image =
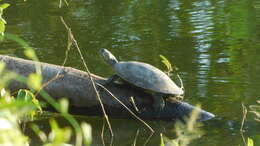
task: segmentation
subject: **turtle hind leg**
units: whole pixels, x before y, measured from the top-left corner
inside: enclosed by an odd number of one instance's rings
[[[159,112],[162,111],[165,106],[165,102],[163,98],[163,94],[159,93],[155,93],[152,95],[153,99],[153,107],[155,111],[155,112]]]
[[[106,80],[105,79],[104,83],[101,84],[105,85],[109,85],[115,81],[115,80],[119,79],[119,76],[115,74],[111,76]]]

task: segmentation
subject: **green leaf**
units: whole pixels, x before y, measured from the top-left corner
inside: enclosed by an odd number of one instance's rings
[[[3,35],[5,30],[5,23],[4,19],[0,17],[0,35]]]
[[[5,3],[0,5],[0,9],[4,10],[5,9],[11,5],[7,3]]]
[[[254,144],[253,139],[249,138],[248,137],[247,146],[254,146]]]
[[[6,38],[11,40],[17,43],[23,47],[26,48],[30,47],[29,46],[25,41],[18,36],[13,34],[7,34],[9,33],[5,34],[5,36]]]
[[[42,109],[39,101],[34,95],[32,101],[33,103],[42,114]]]
[[[10,4],[6,3],[2,4],[0,6],[0,35],[3,35],[4,34],[6,21],[2,18],[3,10],[7,8]]]
[[[52,144],[52,146],[57,145],[63,145],[67,142],[68,142],[71,136],[71,129],[67,127],[63,128],[60,128],[58,124],[54,119],[50,119],[51,133],[49,135],[49,141],[51,142],[50,145]]]
[[[172,66],[168,59],[164,56],[163,55],[159,55],[162,60],[161,60],[163,64],[167,67],[168,72],[169,72],[173,71]]]
[[[160,146],[165,146],[162,133],[160,133]]]
[[[38,74],[34,73],[33,73],[31,74],[30,74],[28,78],[27,85],[31,88],[35,90],[40,90],[41,88],[42,76]]]
[[[40,129],[38,126],[38,125],[32,123],[31,125],[30,123],[30,127],[34,132],[35,133],[36,133],[39,138],[40,138],[42,142],[46,142],[47,140],[47,135],[42,131]]]
[[[17,98],[17,99],[27,101],[31,101],[32,99],[31,93],[30,95],[28,91],[29,90],[21,89],[18,91]]]
[[[21,89],[18,91],[17,98],[18,99],[26,101],[32,102],[34,106],[36,106],[37,109],[41,112],[42,112],[42,109],[39,101],[31,91],[25,89]],[[33,112],[32,114],[34,114]]]
[[[84,140],[85,145],[90,146],[90,145],[92,141],[92,129],[90,125],[84,122],[82,124],[81,122],[81,127],[83,132]]]
[[[5,97],[7,93],[8,92],[4,89],[6,88],[2,88],[0,92],[0,96],[3,97]]]
[[[170,141],[172,142],[172,146],[179,146],[178,142],[175,140]]]
[[[60,100],[60,104],[61,108],[60,109],[62,113],[67,113],[68,111],[69,104],[68,100],[63,98],[63,99]]]
[[[28,58],[33,60],[36,61],[38,60],[35,52],[31,47],[26,47],[24,52],[25,56],[29,57]]]
[[[3,19],[1,16],[0,19],[0,21],[4,23],[4,24],[8,23],[4,20],[6,19]]]

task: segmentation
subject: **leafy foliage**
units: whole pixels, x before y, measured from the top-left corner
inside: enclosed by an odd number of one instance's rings
[[[167,72],[168,74],[173,71],[173,68],[170,62],[165,56],[161,55],[160,54],[160,58],[163,60],[161,60],[164,65],[166,66],[167,70]]]
[[[247,145],[248,146],[254,146],[254,143],[252,139],[250,138],[248,138]]]
[[[84,135],[83,139],[84,137],[84,142],[86,146],[90,146],[92,141],[92,137],[91,132],[92,134],[92,129],[90,125],[84,122],[82,124],[81,122],[81,127],[83,131],[83,137]]]
[[[12,145],[14,146],[29,145],[29,141],[28,137],[23,134],[21,130],[19,125],[19,121],[26,119],[24,117],[29,113],[36,111],[35,105],[30,102],[25,100],[20,100],[16,99],[10,95],[10,93],[3,88],[2,90],[1,88],[0,108],[0,136],[0,145]]]
[[[37,113],[42,113],[42,108],[40,103],[37,99],[33,93],[36,91],[52,106],[58,111],[60,112],[62,116],[70,122],[74,129],[76,135],[76,139],[75,146],[81,146],[84,140],[85,145],[90,145],[91,141],[91,128],[88,124],[83,122],[80,126],[74,117],[68,113],[68,107],[69,103],[66,99],[62,99],[59,103],[54,99],[46,92],[42,88],[42,81],[41,68],[40,64],[35,63],[36,72],[29,75],[28,78],[23,77],[14,73],[10,72],[4,70],[5,66],[4,63],[0,63],[0,80],[1,78],[0,86],[1,92],[0,107],[0,111],[4,116],[2,122],[0,114],[0,122],[6,123],[15,126],[10,126],[10,134],[4,129],[2,130],[0,126],[0,145],[12,145],[16,146],[25,145],[29,145],[29,138],[23,135],[19,126],[19,121],[27,122],[29,116],[32,121]],[[47,136],[36,126],[32,126],[32,128],[39,136],[42,140],[44,142],[45,146],[68,145],[66,142],[70,140],[70,136],[72,131],[68,128],[60,128],[53,118],[50,122],[52,132]],[[28,45],[24,40],[17,36],[12,34],[5,34],[5,38],[13,41],[21,45],[24,49],[25,56],[35,61],[39,61],[33,48]],[[27,84],[27,85],[32,91],[23,89],[19,90],[17,94],[17,98],[12,97],[9,92],[4,89],[4,88],[11,79],[17,80]],[[7,111],[8,114],[6,116],[4,111]],[[20,135],[14,136],[15,133]],[[8,119],[12,119],[11,121]],[[5,137],[12,137],[8,138]]]
[[[33,124],[31,124],[31,127],[36,134],[37,134],[44,144],[42,145],[47,146],[51,146],[64,145],[70,140],[71,136],[71,132],[72,132],[70,128],[69,127],[61,128],[60,128],[58,124],[54,119],[50,119],[51,132],[47,135],[42,131],[40,129],[37,125]]]
[[[3,11],[8,7],[9,7],[9,4],[7,3],[3,3],[5,4],[0,4],[0,35],[3,35],[4,34],[6,21],[5,20],[2,16],[3,15]]]
[[[27,83],[28,87],[32,88],[32,89],[36,90],[36,91],[41,89],[42,76],[39,74],[33,73],[29,75]]]
[[[29,145],[29,141],[27,136],[26,136],[22,133],[18,123],[18,118],[17,114],[16,114],[8,109],[8,108],[3,109],[2,107],[0,111],[1,112],[0,119],[0,144],[3,145],[21,146],[24,146]],[[2,104],[1,101],[0,103]]]
[[[161,55],[160,54],[160,58],[163,60],[161,60],[162,62],[167,68],[166,74],[169,76],[172,76],[172,72],[175,71],[178,71],[178,68],[172,65],[170,62],[165,56]],[[175,72],[177,78],[179,79],[180,83],[181,89],[184,90],[184,88],[182,80],[180,76],[177,72]],[[181,96],[177,96],[176,99],[178,100],[182,100],[184,99],[184,95],[179,95]]]
[[[18,92],[17,97],[16,96],[17,100],[21,100],[32,103],[35,107],[36,107],[37,111],[35,110],[32,111],[28,113],[30,116],[32,120],[39,110],[40,113],[42,113],[42,108],[39,101],[35,96],[33,93],[28,90],[22,89],[21,88]]]

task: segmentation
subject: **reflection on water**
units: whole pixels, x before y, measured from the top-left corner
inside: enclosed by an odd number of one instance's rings
[[[61,65],[65,55],[67,38],[66,31],[59,19],[60,15],[69,23],[87,61],[88,65],[92,72],[104,76],[109,76],[113,72],[102,60],[98,54],[99,48],[109,48],[121,60],[134,60],[147,62],[163,69],[163,65],[160,61],[159,54],[166,56],[171,62],[179,68],[186,90],[186,101],[193,104],[200,103],[203,108],[217,115],[216,119],[205,123],[203,128],[206,135],[199,139],[194,141],[193,145],[241,145],[242,141],[239,131],[242,114],[241,109],[241,102],[252,105],[260,96],[259,88],[260,84],[260,58],[260,2],[256,0],[251,1],[247,0],[233,1],[223,0],[219,1],[207,0],[186,1],[176,0],[150,0],[140,1],[136,0],[126,1],[112,1],[96,0],[86,1],[80,0],[71,2],[69,6],[58,9],[57,2],[49,0],[43,1],[30,0],[26,2],[11,2],[11,7],[7,9],[5,16],[8,23],[6,32],[17,34],[27,41],[36,51],[42,61]],[[139,144],[143,144],[148,136],[147,131],[144,127],[134,120],[113,120],[112,126],[115,130],[114,145],[128,145],[132,143],[137,130],[140,130],[140,139],[137,140]],[[23,50],[17,45],[11,42],[2,42],[0,47],[1,53],[22,57]],[[99,144],[99,136],[102,125],[99,118],[84,117],[83,120],[87,120],[93,125],[95,144]],[[67,65],[80,69],[84,69],[76,50],[71,50]],[[246,124],[246,135],[255,139],[258,126],[251,118]],[[150,122],[160,132],[168,133],[172,123],[166,122]],[[157,132],[148,145],[158,144],[159,140]]]
[[[210,2],[208,1],[202,1],[198,2],[193,2],[193,7],[190,11],[190,20],[192,27],[193,25],[193,30],[190,32],[194,38],[194,40],[196,44],[194,48],[197,52],[197,57],[196,61],[198,62],[197,65],[198,72],[197,77],[198,81],[198,87],[200,95],[200,96],[204,97],[207,95],[206,92],[207,85],[208,79],[208,73],[210,66],[210,55],[208,54],[208,50],[211,49],[212,33],[213,26],[212,17],[213,12],[212,9],[213,9]]]

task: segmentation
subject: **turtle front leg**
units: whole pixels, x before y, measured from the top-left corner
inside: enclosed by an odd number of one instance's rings
[[[115,81],[115,80],[119,79],[119,76],[115,74],[111,76],[102,84],[104,85],[108,85]]]
[[[165,106],[165,102],[163,98],[163,94],[159,93],[155,93],[152,95],[153,99],[153,107],[155,111],[155,112],[159,112],[162,111]]]

